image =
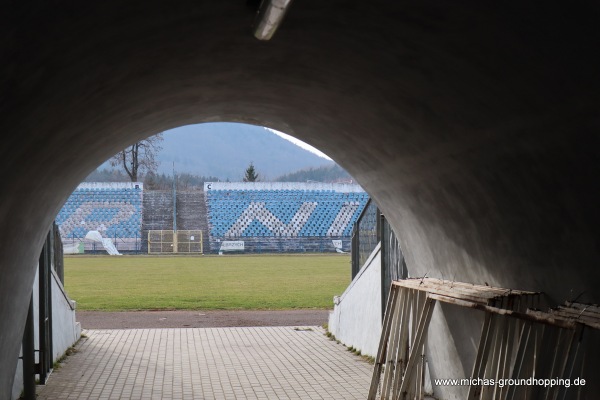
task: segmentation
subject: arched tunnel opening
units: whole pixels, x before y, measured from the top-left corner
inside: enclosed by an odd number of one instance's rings
[[[342,293],[352,274],[348,267],[353,223],[368,200],[368,194],[326,155],[296,139],[264,127],[235,123],[206,123],[176,128],[137,142],[139,151],[134,155],[135,148],[130,146],[105,161],[76,188],[55,218],[65,254],[132,255],[134,259],[71,257],[63,263],[78,283],[75,289],[67,279],[63,280],[68,293],[82,311],[214,309],[232,310],[257,309],[271,310],[331,308],[333,296]],[[315,164],[326,167],[316,172],[340,174],[326,182],[289,180],[285,176],[292,172],[310,173]],[[325,255],[346,254],[335,259],[321,258],[323,274],[306,282],[296,281],[294,276],[313,275],[319,271],[312,271],[318,253]],[[307,297],[301,294],[321,278],[326,282],[325,287]],[[202,257],[171,257],[178,256],[224,255],[241,256],[229,260],[212,258],[203,265]],[[257,167],[256,183],[246,178],[248,163]],[[282,269],[275,269],[276,261],[266,262],[265,255],[287,255],[291,257],[276,257]],[[182,295],[177,290],[184,287],[195,292]],[[305,263],[292,256],[306,254]],[[326,323],[325,313],[322,317],[316,325]],[[215,286],[219,280],[223,294]],[[155,277],[146,281],[142,278],[151,275]],[[301,293],[295,300],[292,293]],[[310,166],[310,171],[299,166]],[[212,295],[203,296],[204,290]]]
[[[0,391],[7,398],[18,354],[37,260],[48,227],[73,188],[100,162],[135,140],[184,124],[227,120],[268,126],[291,134],[328,153],[371,194],[388,218],[402,243],[410,274],[544,292],[555,305],[573,299],[587,303],[599,302],[599,252],[598,119],[596,113],[600,90],[595,57],[600,37],[595,26],[599,6],[590,2],[578,2],[567,9],[550,3],[542,9],[517,3],[490,4],[475,2],[447,5],[436,2],[335,2],[297,1],[292,4],[281,27],[269,42],[258,41],[251,33],[256,9],[240,2],[180,2],[176,4],[132,1],[90,4],[38,2],[6,5],[2,45],[0,127],[5,136],[0,159],[2,239],[0,243],[0,317],[3,321],[0,336]],[[460,342],[474,338],[466,326],[439,333]],[[453,349],[439,369],[460,367],[461,356]]]

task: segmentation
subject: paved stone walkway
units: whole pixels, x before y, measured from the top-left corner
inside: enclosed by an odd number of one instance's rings
[[[38,400],[96,399],[100,400],[125,399],[334,399],[366,399],[372,371],[372,366],[337,343],[328,339],[321,327],[245,327],[236,328],[133,329],[129,330],[88,330],[77,346],[77,351],[52,373],[46,386],[38,386]]]

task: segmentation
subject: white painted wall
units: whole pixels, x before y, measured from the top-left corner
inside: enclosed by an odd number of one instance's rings
[[[53,340],[53,356],[55,360],[61,357],[69,347],[73,345],[81,337],[81,325],[76,320],[75,310],[76,306],[76,302],[68,298],[63,286],[53,269],[52,272],[52,312],[53,324],[52,328]]]
[[[342,295],[334,300],[335,306],[329,317],[328,330],[341,342],[347,346],[351,346],[361,351],[364,355],[376,356],[380,339],[382,322],[381,287],[381,256],[379,244],[349,286]]]
[[[52,270],[51,284],[52,300],[52,312],[53,324],[52,328],[53,342],[53,360],[60,358],[66,351],[71,346],[81,337],[81,328],[80,324],[76,322],[75,309],[75,301],[69,299],[56,273]],[[34,343],[35,349],[39,349],[39,295],[39,269],[36,274],[33,286],[34,324]],[[15,378],[12,393],[12,399],[17,400],[23,389],[22,362],[20,359],[15,372]],[[36,352],[35,360],[38,362],[38,357]]]

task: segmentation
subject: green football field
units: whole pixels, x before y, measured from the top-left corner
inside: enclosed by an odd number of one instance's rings
[[[78,309],[112,311],[129,310],[188,309],[283,309],[306,308],[333,308],[333,295],[340,295],[350,282],[351,272],[349,255],[272,255],[175,257],[171,256],[75,256],[65,257],[65,287],[70,297],[77,302]]]

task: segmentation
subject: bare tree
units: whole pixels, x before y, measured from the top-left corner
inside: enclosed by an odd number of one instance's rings
[[[147,139],[138,142],[126,148],[113,156],[110,160],[110,165],[114,167],[122,167],[130,178],[132,182],[138,181],[139,176],[144,173],[155,172],[158,166],[158,162],[155,157],[162,148],[161,144],[163,140],[162,132]]]

